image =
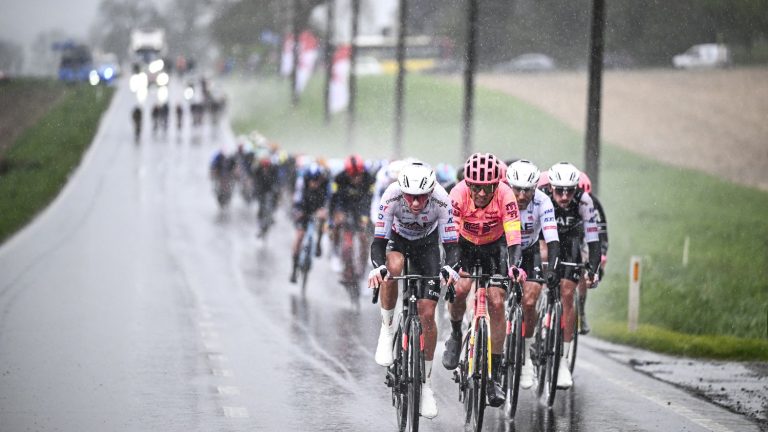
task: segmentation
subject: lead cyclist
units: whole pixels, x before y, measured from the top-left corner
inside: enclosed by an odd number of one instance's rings
[[[371,258],[374,268],[369,275],[368,284],[370,288],[380,287],[382,324],[375,355],[376,362],[383,367],[393,364],[393,340],[395,331],[393,320],[398,294],[396,281],[380,276],[384,269],[388,275],[401,276],[406,253],[410,258],[409,271],[413,274],[438,277],[440,273],[440,252],[439,245],[441,241],[446,252],[446,264],[443,268],[449,276],[444,284],[451,284],[459,278],[454,268],[458,260],[456,228],[450,213],[450,200],[447,193],[436,181],[433,170],[418,161],[405,166],[400,170],[397,183],[392,183],[385,191],[380,200],[375,227],[375,236],[371,246]],[[434,418],[438,411],[431,384],[431,372],[437,337],[437,326],[435,320],[435,309],[440,296],[440,287],[431,279],[423,298],[418,299],[418,314],[423,327],[426,383],[421,389],[420,412],[423,417]]]

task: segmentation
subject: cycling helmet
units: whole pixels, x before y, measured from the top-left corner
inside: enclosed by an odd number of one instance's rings
[[[404,161],[400,160],[394,160],[387,165],[386,170],[387,177],[393,180],[393,181],[397,179],[400,171],[405,165]]]
[[[591,181],[587,175],[583,172],[581,172],[579,178],[578,187],[588,194],[591,193]]]
[[[500,159],[497,159],[497,164],[499,165],[500,173],[500,178],[503,182],[506,178],[506,175],[508,166],[505,162]]]
[[[323,171],[321,167],[316,163],[311,163],[306,169],[304,173],[304,177],[307,181],[311,181],[320,179],[323,175]]]
[[[457,182],[456,181],[456,169],[449,164],[443,163],[438,163],[435,168],[435,172],[437,180],[441,185],[445,185]]]
[[[436,177],[434,171],[423,163],[417,162],[403,167],[400,171],[398,177],[398,183],[401,191],[406,194],[413,195],[419,195],[431,193],[435,187],[436,181]]]
[[[358,155],[352,155],[345,159],[344,164],[344,169],[347,174],[351,176],[360,174],[365,171],[365,164],[363,159]]]
[[[540,176],[540,171],[532,162],[524,159],[515,162],[510,165],[507,171],[506,176],[508,183],[512,186],[524,189],[533,188],[537,187]]]
[[[566,162],[559,162],[551,167],[548,174],[550,184],[554,187],[574,187],[578,186],[580,173],[576,167],[570,163]]]
[[[500,167],[495,156],[489,153],[475,153],[469,157],[464,166],[464,178],[466,182],[476,184],[495,184],[499,182],[501,178]]]

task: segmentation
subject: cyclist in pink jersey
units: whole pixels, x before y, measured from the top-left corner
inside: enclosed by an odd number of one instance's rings
[[[464,168],[464,179],[453,188],[450,195],[452,201],[454,221],[459,229],[459,274],[466,276],[478,259],[485,274],[508,274],[516,276],[521,283],[525,281],[525,272],[520,268],[521,252],[521,239],[519,211],[514,194],[509,186],[501,180],[501,167],[494,155],[487,153],[475,153],[466,161]],[[493,380],[489,381],[488,395],[491,406],[500,406],[504,401],[502,386],[498,381],[505,333],[505,285],[491,286],[488,292],[489,311],[491,319]],[[466,308],[466,299],[472,284],[471,279],[461,278],[455,286],[456,298],[449,306],[452,333],[446,342],[442,362],[447,369],[455,369],[458,365],[462,336],[462,321]],[[508,250],[509,267],[502,250],[505,246]]]

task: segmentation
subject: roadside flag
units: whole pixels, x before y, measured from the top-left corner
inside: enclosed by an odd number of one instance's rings
[[[299,93],[303,91],[314,69],[318,54],[319,43],[316,37],[309,31],[304,31],[299,36],[299,59],[297,71],[297,79],[296,86]],[[280,73],[284,76],[289,76],[293,68],[293,36],[290,35],[285,38],[281,59]]]
[[[346,109],[349,103],[350,96],[349,89],[350,60],[351,48],[349,44],[343,44],[338,47],[335,52],[333,58],[333,64],[331,81],[330,86],[330,111],[334,113],[342,111]]]

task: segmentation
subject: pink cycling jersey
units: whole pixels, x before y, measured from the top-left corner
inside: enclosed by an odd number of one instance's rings
[[[454,220],[459,229],[459,234],[466,239],[477,245],[484,245],[498,240],[502,235],[506,235],[506,242],[508,246],[521,244],[521,232],[518,206],[513,191],[506,183],[502,182],[497,187],[492,200],[485,208],[476,208],[470,195],[470,191],[465,181],[460,181],[451,191],[450,196],[452,201]]]

